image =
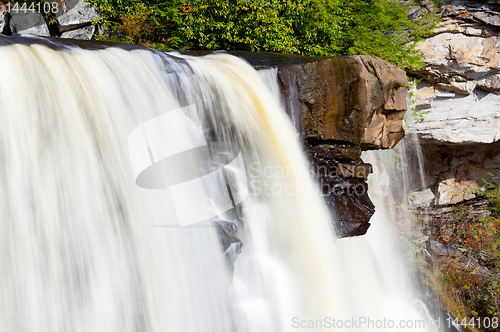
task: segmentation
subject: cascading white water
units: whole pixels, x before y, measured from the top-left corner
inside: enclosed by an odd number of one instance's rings
[[[49,48],[35,39],[15,37],[23,41],[0,47],[0,57],[6,64],[3,74],[9,81],[0,86],[0,154],[1,236],[0,325],[1,331],[160,331],[189,332],[330,330],[325,319],[348,320],[365,317],[374,321],[385,319],[420,319],[419,315],[408,303],[404,273],[398,272],[388,264],[377,259],[388,252],[370,240],[385,234],[375,233],[366,238],[336,240],[329,214],[310,174],[294,128],[281,107],[277,93],[267,88],[261,76],[271,85],[275,84],[272,70],[260,75],[241,59],[223,54],[215,54],[199,58],[141,50],[125,50],[111,47],[97,50],[86,50],[76,47]],[[237,223],[244,247],[236,262],[232,279],[223,258],[217,234],[210,220],[195,227],[177,227],[180,213],[198,208],[205,200],[214,203],[222,192],[204,186],[190,204],[177,206],[168,188],[153,190],[136,185],[135,172],[130,162],[129,137],[135,129],[167,113],[192,106],[197,110],[187,122],[202,126],[206,142],[228,142],[241,148],[248,185],[248,195],[228,221]],[[190,127],[170,125],[166,138],[190,138]],[[398,330],[385,328],[369,328],[365,326],[335,329],[347,331]],[[155,164],[157,152],[149,141],[151,162]],[[239,177],[236,185],[244,186]]]
[[[372,224],[365,238],[368,244],[387,296],[394,301],[400,302],[402,310],[408,313],[417,308],[426,321],[426,325],[430,331],[464,331],[461,327],[449,320],[450,314],[446,312],[436,295],[430,296],[423,294],[415,281],[415,276],[409,271],[416,268],[415,255],[420,255],[425,243],[415,221],[411,195],[412,190],[425,188],[422,153],[417,135],[410,131],[404,139],[392,150],[363,152],[362,157],[364,161],[373,164],[374,173],[369,178],[369,193],[371,198],[376,206],[376,212],[371,220]],[[409,167],[410,163],[416,164],[415,174],[411,172]],[[407,151],[413,150],[411,154],[418,159],[413,161]],[[429,288],[427,292],[434,293]],[[404,242],[398,244],[397,240]],[[404,262],[404,257],[409,260]]]
[[[231,331],[226,292],[229,283],[215,231],[211,228],[197,229],[160,228],[151,226],[168,224],[173,215],[164,205],[168,199],[164,191],[145,190],[136,186],[130,167],[127,139],[131,131],[142,122],[179,106],[170,91],[161,58],[145,51],[129,52],[113,48],[97,51],[87,51],[77,48],[55,51],[41,45],[11,45],[0,48],[0,57],[10,64],[4,71],[10,82],[1,86],[0,127],[2,218],[1,226],[2,247],[0,260],[2,264],[0,330],[8,331]]]

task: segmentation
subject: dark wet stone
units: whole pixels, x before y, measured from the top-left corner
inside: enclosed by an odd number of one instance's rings
[[[334,218],[334,226],[339,237],[359,236],[366,233],[370,225],[369,220],[376,210],[367,193],[368,187],[366,180],[367,176],[372,172],[372,165],[363,162],[359,157],[361,151],[353,152],[349,155],[344,152],[342,147],[331,145],[327,147],[323,145],[319,146],[313,146],[305,141],[305,150],[314,170],[328,206]],[[351,150],[356,150],[352,146]]]
[[[238,232],[238,228],[236,224],[228,221],[218,220],[220,221],[216,221],[218,235],[219,235],[220,242],[224,251],[224,256],[227,264],[232,274],[234,271],[234,264],[238,256],[241,252],[243,245],[241,241],[237,236]]]

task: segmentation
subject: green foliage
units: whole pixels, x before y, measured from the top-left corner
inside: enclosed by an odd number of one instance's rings
[[[183,1],[179,0],[164,1],[156,0],[86,0],[95,5],[103,17],[102,22],[109,32],[109,36],[99,38],[118,42],[144,44],[144,45],[166,49],[170,49],[169,44],[175,48],[175,37],[172,37]]]
[[[491,214],[491,218],[498,219],[500,218],[500,178],[491,174],[492,180],[489,182],[484,180],[486,190],[482,191],[481,194],[489,201],[490,205]]]
[[[394,149],[389,149],[391,150],[386,150],[381,153],[385,153],[387,160],[389,160],[390,164],[395,167],[398,171],[402,172],[404,168],[408,166],[404,161],[403,156],[395,151]]]
[[[411,131],[411,130],[408,124],[409,121],[407,117],[411,115],[415,123],[421,122],[425,120],[425,116],[431,112],[429,111],[415,109],[415,96],[417,85],[421,80],[421,79],[416,80],[410,77],[407,77],[408,84],[407,85],[407,102],[408,106],[411,111],[405,114],[405,120],[403,125],[403,129],[407,132]]]
[[[410,6],[418,5],[414,0],[405,2],[388,0],[367,1],[363,0],[348,1],[352,20],[351,27],[346,32],[347,54],[368,54],[377,56],[401,67],[416,69],[422,67],[423,63],[420,51],[416,49],[416,43],[421,40],[423,36],[430,34],[436,21],[434,6],[429,5],[429,12],[423,15],[417,20],[413,21],[408,19],[408,13]]]
[[[157,0],[87,0],[97,6],[103,17],[103,22],[110,32],[108,39],[129,43],[139,43],[162,49],[240,50],[247,51],[266,51],[315,56],[326,56],[352,54],[365,54],[376,55],[397,65],[415,69],[422,65],[421,54],[415,47],[415,43],[432,30],[436,18],[433,7],[429,7],[430,11],[415,21],[409,20],[407,14],[410,6],[415,4],[415,1],[371,0],[175,0],[166,2]]]
[[[477,192],[488,200],[491,215],[477,220],[466,207],[456,207],[453,211],[456,221],[455,235],[454,243],[461,243],[463,247],[467,249],[469,255],[473,255],[479,259],[479,263],[488,268],[487,272],[469,268],[468,260],[448,260],[448,264],[440,268],[434,281],[432,275],[429,276],[434,287],[439,293],[445,306],[455,317],[471,319],[473,317],[497,317],[500,313],[500,186],[500,179],[492,175],[492,179],[484,184],[486,188]]]
[[[181,47],[212,50],[221,49],[227,50],[270,51],[285,53],[298,53],[298,41],[293,32],[293,24],[300,16],[305,15],[307,9],[303,1],[257,0],[224,0],[220,1],[204,0],[192,0],[186,5],[188,9],[181,13],[177,24],[176,37],[186,42]]]
[[[477,271],[467,269],[460,265],[450,262],[444,269],[438,272],[434,288],[438,291],[445,306],[460,322],[466,317],[466,322],[472,322],[471,319],[475,317],[497,317],[500,313],[500,277],[497,273],[488,275]],[[491,329],[477,329],[478,326],[468,325],[469,329],[473,331],[489,330]]]

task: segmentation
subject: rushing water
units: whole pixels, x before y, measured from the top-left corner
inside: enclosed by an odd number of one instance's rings
[[[0,264],[0,331],[59,331],[126,332],[130,331],[219,332],[327,331],[332,318],[342,322],[363,318],[374,321],[394,320],[396,328],[345,327],[334,329],[347,331],[432,330],[428,325],[426,329],[397,329],[400,320],[422,320],[412,300],[408,276],[399,262],[384,220],[391,217],[378,212],[367,237],[337,240],[331,218],[311,176],[294,127],[281,107],[275,69],[258,73],[242,60],[222,53],[197,58],[175,54],[170,55],[143,49],[96,47],[92,50],[31,37],[2,37],[3,82],[0,88]],[[222,254],[215,219],[235,226],[244,245],[232,271]],[[381,185],[379,178],[369,185],[374,189]]]

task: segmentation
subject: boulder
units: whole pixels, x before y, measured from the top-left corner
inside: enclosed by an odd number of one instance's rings
[[[262,68],[277,67],[277,74],[283,101],[286,110],[304,141],[304,148],[315,171],[328,206],[335,217],[337,234],[341,237],[364,235],[370,225],[369,221],[375,210],[367,192],[366,178],[372,171],[371,165],[364,163],[360,157],[363,150],[386,148],[392,148],[405,136],[402,126],[403,118],[406,111],[406,75],[403,70],[380,59],[372,56],[320,57],[316,58],[266,53],[233,52],[233,54],[242,57],[257,69]]]
[[[42,36],[51,36],[47,25],[43,17],[43,15],[37,12],[29,12],[23,13],[22,11],[16,12],[11,10],[9,23],[11,32],[14,34],[32,34]]]
[[[365,149],[392,148],[404,135],[402,123],[406,107],[406,76],[403,70],[378,58],[369,56],[350,56],[342,57],[325,58],[312,62],[280,66],[278,70],[278,76],[282,88],[282,92],[286,95],[296,92],[298,99],[298,111],[293,109],[291,105],[287,105],[289,113],[299,116],[305,139],[311,141],[326,142],[331,141],[355,145],[360,145]]]
[[[73,39],[88,40],[92,39],[93,36],[95,31],[95,27],[96,26],[92,25],[90,26],[84,27],[74,30],[67,31],[62,33],[60,37],[61,38]]]
[[[89,3],[81,0],[74,0],[68,2],[57,19],[59,31],[63,33],[67,31],[77,29],[86,26],[90,25],[96,20],[100,19],[101,17],[98,12],[96,7]]]
[[[424,190],[422,190],[414,191],[410,193],[409,198],[409,206],[412,207],[423,207],[428,206],[434,201],[435,197],[434,193],[428,188]]]
[[[468,200],[475,198],[477,189],[479,189],[477,182],[469,180],[458,181],[454,178],[449,178],[440,182],[438,186],[439,199],[438,202],[439,205],[443,205],[456,204]]]

